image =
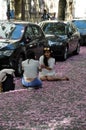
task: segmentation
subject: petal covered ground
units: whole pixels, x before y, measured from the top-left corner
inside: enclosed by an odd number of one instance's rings
[[[58,61],[56,64],[56,70],[59,75],[64,75],[68,76],[70,80],[68,81],[58,81],[52,82],[44,81],[43,84],[43,88],[37,90],[27,89],[23,88],[21,84],[21,79],[18,79],[20,78],[15,79],[16,86],[16,90],[3,93],[0,94],[0,130],[86,130],[86,47],[81,47],[80,55],[69,57],[66,61],[62,62]]]

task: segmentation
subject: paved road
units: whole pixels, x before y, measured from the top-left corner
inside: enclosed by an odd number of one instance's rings
[[[0,95],[0,130],[86,130],[86,47],[81,47],[80,54],[76,56],[69,57],[65,62],[58,61],[56,64],[56,70],[59,75],[66,75],[68,76],[70,80],[68,81],[63,81],[49,82],[47,81],[43,82],[43,88],[38,90],[31,90],[25,89],[21,86],[20,79],[15,80],[16,84],[16,90],[12,92],[2,93]]]

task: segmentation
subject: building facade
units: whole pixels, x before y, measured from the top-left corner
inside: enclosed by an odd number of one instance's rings
[[[41,15],[43,13],[43,9],[46,8],[48,12],[52,15],[54,13],[56,13],[56,17],[61,20],[69,20],[77,16],[78,10],[78,4],[80,7],[81,0],[7,0],[10,1],[10,11],[14,11],[14,16],[15,14],[14,18],[17,19],[29,21],[34,21],[34,20],[38,22],[40,21]],[[84,5],[84,9],[85,11],[83,12],[86,12],[86,9]],[[83,2],[81,3],[84,3],[84,0],[82,0]]]
[[[6,20],[7,18],[7,0],[0,0],[0,20]]]

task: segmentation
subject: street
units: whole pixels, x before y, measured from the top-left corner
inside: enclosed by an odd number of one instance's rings
[[[69,77],[69,81],[55,81],[51,82],[47,81],[43,81],[43,88],[37,90],[27,89],[23,88],[21,84],[21,79],[17,78],[15,80],[16,87],[14,91],[7,92],[3,93],[0,94],[0,130],[86,130],[86,46],[82,46],[79,55],[70,56],[66,61],[57,61],[56,64],[56,72],[60,75],[65,75]]]

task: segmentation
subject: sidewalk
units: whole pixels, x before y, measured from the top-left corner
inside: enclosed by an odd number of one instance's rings
[[[63,62],[57,62],[56,65],[56,71],[60,74],[69,76],[70,80],[68,81],[58,81],[52,82],[44,81],[43,84],[43,88],[36,90],[32,90],[26,89],[21,86],[20,79],[17,79],[16,84],[17,84],[16,89],[15,91],[6,92],[0,94],[0,130],[86,130],[86,47],[81,47],[81,50],[80,55],[70,57],[67,61]]]

